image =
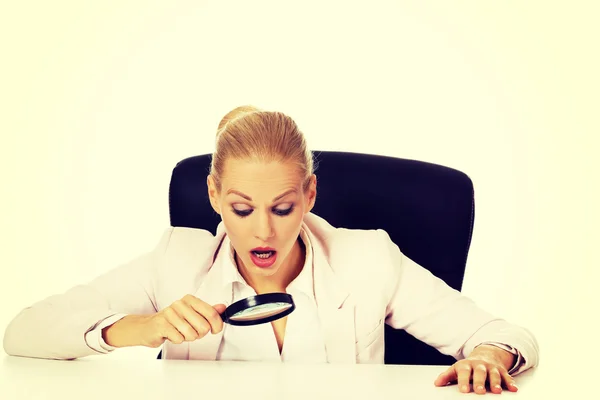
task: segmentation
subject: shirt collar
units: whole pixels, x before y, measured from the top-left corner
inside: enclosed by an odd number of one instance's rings
[[[300,238],[303,242],[305,246],[306,252],[305,264],[298,276],[288,285],[288,291],[300,291],[312,298],[314,297],[313,274],[313,250],[304,227],[302,227],[300,234]],[[224,239],[217,255],[215,262],[222,269],[222,279],[223,285],[234,284],[236,281],[242,285],[247,285],[246,281],[241,275],[237,268],[234,257],[234,250],[227,235],[225,235]]]

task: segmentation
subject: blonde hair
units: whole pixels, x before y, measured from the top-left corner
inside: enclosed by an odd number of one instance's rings
[[[212,156],[210,173],[214,179],[217,190],[221,191],[221,181],[224,171],[225,162],[230,159],[269,162],[291,162],[296,164],[303,179],[303,190],[307,189],[314,169],[312,153],[308,148],[303,134],[293,120],[288,116],[280,112],[262,110],[250,105],[235,108],[226,114],[219,123],[216,138],[216,147]]]

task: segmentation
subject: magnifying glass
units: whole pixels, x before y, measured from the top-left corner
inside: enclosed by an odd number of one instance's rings
[[[267,293],[246,298],[238,301],[230,305],[221,315],[223,322],[233,325],[244,326],[261,324],[274,321],[288,315],[295,310],[295,305],[292,296],[286,293]]]

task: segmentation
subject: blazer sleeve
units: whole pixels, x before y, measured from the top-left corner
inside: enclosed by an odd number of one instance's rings
[[[105,353],[107,349],[103,349],[95,338],[95,343],[87,344],[86,335],[108,319],[117,319],[128,314],[148,314],[157,312],[155,295],[156,281],[156,270],[161,261],[169,242],[173,228],[169,227],[162,235],[158,243],[153,250],[113,269],[85,284],[78,285],[61,294],[52,295],[21,310],[13,319],[6,328],[3,341],[4,350],[8,355],[50,359],[74,359],[86,356]]]
[[[458,360],[466,358],[476,346],[485,342],[495,342],[515,348],[521,356],[520,364],[512,374],[516,375],[538,364],[539,348],[537,340],[530,331],[491,314],[482,309],[473,301],[448,285],[441,279],[403,254],[385,231],[379,230],[383,240],[385,249],[389,255],[395,279],[390,280],[389,301],[387,309],[386,323],[396,329],[401,329],[444,354],[452,356]]]

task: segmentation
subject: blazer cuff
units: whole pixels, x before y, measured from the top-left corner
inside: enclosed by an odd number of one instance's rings
[[[501,319],[495,319],[488,322],[482,326],[464,343],[460,353],[462,357],[466,358],[473,350],[478,345],[485,343],[492,343],[499,344],[503,346],[508,346],[517,352],[517,358],[520,363],[513,366],[510,370],[512,376],[515,376],[539,364],[539,346],[536,339],[530,331],[522,327],[513,324]]]
[[[493,342],[487,341],[489,342],[483,342],[474,347],[476,348],[481,345],[489,345],[497,347],[510,353],[515,356],[515,360],[512,365],[508,371],[509,374],[513,374],[523,363],[524,360],[520,351],[511,346],[507,344],[497,342]]]
[[[128,315],[123,313],[119,313],[108,317],[103,320],[99,321],[94,327],[85,334],[85,340],[87,345],[92,349],[100,353],[105,354],[114,351],[116,348],[107,344],[102,337],[102,329],[109,326]]]

